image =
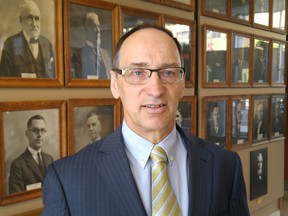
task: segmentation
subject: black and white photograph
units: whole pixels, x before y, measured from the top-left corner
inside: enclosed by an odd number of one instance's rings
[[[286,50],[286,42],[281,42],[273,41],[272,58],[272,85],[283,85],[284,87],[285,73],[285,68]]]
[[[232,19],[237,19],[241,21],[244,21],[249,22],[250,20],[250,0],[232,0],[231,3],[231,15]]]
[[[196,134],[196,117],[195,119],[196,113],[196,97],[192,96],[185,96],[180,100],[178,108],[176,112],[176,122],[182,129],[188,133]]]
[[[3,144],[1,147],[4,151],[4,174],[2,180],[5,184],[3,190],[4,191],[2,202],[17,201],[18,197],[11,200],[8,199],[10,195],[19,194],[19,201],[25,199],[26,193],[35,191],[35,197],[39,195],[37,189],[42,189],[44,177],[48,166],[54,161],[65,155],[65,148],[64,144],[66,134],[63,127],[65,115],[63,115],[64,103],[63,101],[56,101],[54,102],[39,102],[34,104],[34,102],[25,102],[25,107],[18,109],[18,104],[11,103],[13,108],[2,112],[3,123],[1,132],[3,136]],[[2,108],[8,103],[1,103],[0,105]],[[33,107],[33,103],[36,108],[26,109],[29,106]],[[43,106],[39,110],[37,106]],[[31,192],[29,196],[31,198]]]
[[[226,120],[227,116],[226,112],[227,108],[227,103],[228,102],[219,100],[220,101],[207,101],[206,104],[206,136],[207,140],[212,142],[222,147],[226,147]]]
[[[280,95],[271,95],[271,125],[270,123],[271,131],[271,139],[272,139],[285,136],[285,107],[286,97],[284,94]]]
[[[233,34],[232,43],[232,54],[231,67],[231,71],[232,75],[231,76],[231,80],[233,84],[241,84],[245,83],[248,84],[249,82],[250,62],[250,50],[251,37],[244,35],[237,34]]]
[[[269,110],[269,95],[264,95],[262,96],[254,96],[253,101],[253,119],[252,123],[253,127],[252,131],[253,135],[253,143],[256,143],[262,141],[268,140],[268,136],[269,124],[268,120],[269,120],[268,112]]]
[[[62,28],[61,23],[62,17],[60,17],[58,12],[62,10],[61,1],[49,0],[18,0],[12,1],[2,0],[0,3],[0,13],[5,20],[0,24],[0,84],[2,87],[2,80],[4,86],[12,86],[16,84],[23,86],[34,86],[51,84],[58,85],[63,81],[63,70],[61,65],[63,55],[60,51],[62,50],[60,45],[62,41],[61,30],[55,31],[56,28]],[[37,79],[41,82],[32,82]],[[48,12],[46,8],[52,8]]]
[[[228,1],[226,0],[222,1],[208,0],[203,0],[205,7],[204,11],[208,12],[212,12],[218,14],[227,15],[227,9]]]
[[[69,140],[68,153],[71,154],[77,152],[85,146],[91,144],[113,132],[120,124],[120,101],[113,99],[108,99],[71,99],[68,101],[69,111],[69,133],[68,131]]]
[[[228,76],[226,74],[227,70],[227,39],[228,35],[227,32],[215,30],[208,27],[206,30],[206,42],[205,47],[206,45],[205,57],[206,55],[205,62],[206,60],[205,65],[203,65],[206,70],[205,74],[204,74],[206,77],[205,81],[208,82],[216,84],[227,83],[226,77]]]
[[[268,154],[267,147],[263,149],[256,150],[250,152],[250,201],[260,197],[266,194],[267,194],[267,187],[268,158]]]
[[[256,38],[254,40],[254,53],[253,60],[254,58],[253,66],[253,70],[254,84],[258,84],[267,83],[268,85],[269,73],[269,40]]]
[[[237,145],[242,144],[248,143],[249,133],[249,113],[250,101],[249,97],[243,97],[242,99],[238,99],[232,100],[232,147]]]

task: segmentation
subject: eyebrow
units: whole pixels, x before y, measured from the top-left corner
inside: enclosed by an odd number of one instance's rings
[[[129,67],[139,67],[141,68],[148,67],[148,63],[142,62],[138,62],[140,63],[133,63],[129,64]],[[179,67],[179,64],[175,62],[176,63],[166,63],[162,64],[159,68],[163,68],[174,67]]]

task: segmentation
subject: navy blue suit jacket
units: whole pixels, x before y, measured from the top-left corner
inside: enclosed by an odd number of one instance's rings
[[[125,151],[125,147],[120,127],[113,133],[107,137],[93,144],[89,145],[74,155],[59,160],[49,166],[44,183],[43,194],[44,209],[43,210],[43,216],[78,215],[85,216],[98,215],[111,215],[136,216],[147,215],[138,192],[136,184],[129,166],[128,158]],[[241,162],[239,156],[234,152],[229,151],[191,135],[185,135],[181,129],[177,127],[187,148],[188,155],[189,177],[189,215],[202,216],[235,215],[244,216],[249,215],[246,196],[245,184],[243,179]]]

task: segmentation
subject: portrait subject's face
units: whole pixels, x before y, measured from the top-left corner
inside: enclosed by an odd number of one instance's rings
[[[257,107],[257,111],[256,115],[258,120],[262,120],[263,118],[263,104],[259,104]]]
[[[46,136],[46,124],[44,120],[40,119],[38,120],[33,120],[30,127],[26,129],[26,136],[29,142],[29,146],[35,150],[37,151],[38,150],[43,146],[43,142]]]
[[[31,6],[26,8],[26,9],[20,16],[20,22],[22,26],[24,31],[32,38],[38,38],[38,37],[40,33],[40,12],[39,8],[35,5],[31,5]]]
[[[263,157],[261,153],[260,152],[257,156],[257,173],[260,177],[262,175],[263,171]]]
[[[95,45],[98,43],[101,43],[99,42],[100,38],[100,23],[98,17],[99,16],[95,13],[92,12],[88,14],[86,18],[85,27],[86,35],[86,39],[90,41]]]
[[[162,134],[168,135],[175,125],[175,121],[176,111],[178,107],[179,99],[182,98],[185,85],[185,81],[184,79],[178,82],[167,84],[162,83],[157,73],[153,72],[147,83],[138,85],[126,83],[124,76],[119,75],[112,72],[111,75],[111,90],[115,98],[121,98],[124,109],[124,118],[130,128],[137,133],[145,137],[145,133],[157,132],[161,131]],[[166,67],[180,67],[181,63],[180,56],[175,42],[165,33],[155,29],[148,28],[137,31],[128,37],[124,42],[120,50],[119,69],[130,68],[145,68],[156,69]]]
[[[215,107],[213,108],[212,117],[213,121],[216,127],[217,126],[219,125],[220,112],[219,114],[219,107]]]
[[[100,120],[99,120],[98,116],[94,115],[90,116],[87,120],[88,135],[90,139],[91,142],[93,142],[99,139],[100,138],[101,124]]]
[[[242,104],[240,103],[238,103],[236,109],[237,123],[240,124],[241,123],[242,115],[242,111],[241,113],[242,109]]]

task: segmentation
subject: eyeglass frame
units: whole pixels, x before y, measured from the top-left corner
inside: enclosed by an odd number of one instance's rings
[[[186,72],[184,67],[166,67],[162,68],[155,69],[143,68],[133,68],[113,69],[111,70],[114,71],[116,73],[121,75],[124,76],[126,82],[130,84],[137,85],[143,85],[147,83],[149,79],[152,75],[153,72],[157,72],[158,76],[162,83],[169,84],[170,84],[182,81],[185,76],[185,74]],[[150,75],[148,77],[145,81],[145,82],[137,84],[138,83],[132,83],[128,82],[125,75],[127,70],[131,70],[132,69],[137,69],[146,70],[150,71]],[[171,69],[169,68],[176,69],[180,69],[184,72],[182,73],[181,74],[181,79],[178,80],[174,82],[163,82],[159,74],[159,71],[165,69]]]
[[[39,133],[43,135],[44,134],[47,132],[47,129],[43,128],[40,129],[36,128],[29,128],[26,130],[28,130],[34,133],[35,134],[39,134]]]

